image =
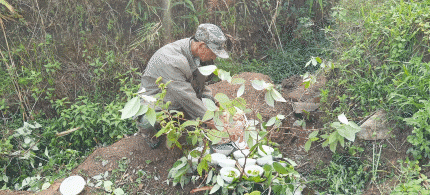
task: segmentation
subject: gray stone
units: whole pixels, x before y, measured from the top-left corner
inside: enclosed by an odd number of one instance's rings
[[[393,125],[387,121],[386,116],[386,112],[382,110],[378,110],[375,114],[368,119],[360,126],[362,130],[361,131],[357,133],[357,137],[361,139],[368,140],[373,140],[386,139],[390,137],[390,133]]]
[[[294,102],[293,104],[294,112],[299,114],[303,112],[303,110],[307,111],[308,112],[312,112],[318,109],[320,104],[318,103],[301,102]]]

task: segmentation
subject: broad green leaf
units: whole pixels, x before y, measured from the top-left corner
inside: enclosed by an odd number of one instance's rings
[[[286,101],[279,92],[274,89],[272,89],[271,91],[270,89],[271,96],[272,96],[274,100],[281,102],[286,102]]]
[[[317,136],[319,131],[317,130],[318,131],[313,131],[313,132],[309,134],[309,138],[313,138]]]
[[[198,164],[197,169],[199,175],[202,176],[203,172],[203,168],[205,170],[208,170],[208,162],[209,161],[203,160]]]
[[[274,100],[269,91],[266,91],[265,96],[265,100],[268,105],[272,107],[274,107]]]
[[[247,146],[252,148],[254,145],[254,139],[248,139],[246,143],[249,145]]]
[[[225,104],[230,101],[230,100],[227,95],[226,95],[222,93],[217,93],[214,98],[221,104]]]
[[[213,175],[212,180],[213,185],[215,183],[216,184],[217,179],[217,175]]]
[[[258,132],[258,133],[260,137],[265,137],[268,132],[266,131],[262,131]]]
[[[216,130],[209,130],[207,133],[207,137],[209,138],[212,143],[213,144],[217,144],[220,140],[221,142],[222,138],[228,138],[228,136],[227,132],[224,132]]]
[[[342,147],[344,147],[344,138],[339,134],[337,134],[338,138],[337,138],[339,141]]]
[[[212,111],[216,111],[218,109],[214,102],[210,99],[204,98],[202,98],[202,101],[205,106],[207,109],[207,110]]]
[[[201,152],[197,150],[193,150],[192,152],[191,150],[190,156],[194,158],[199,158],[201,154]]]
[[[233,116],[235,115],[237,111],[236,108],[235,109],[232,105],[231,107],[228,107],[227,109],[229,112],[230,114],[230,118],[232,118],[228,120],[232,120]]]
[[[241,110],[245,111],[247,109],[246,106],[246,101],[245,99],[240,97],[236,97],[236,98],[232,100],[232,102],[233,106],[234,106],[240,109]]]
[[[338,122],[333,122],[333,124],[332,122],[330,126],[336,129],[341,128],[342,128],[342,125]]]
[[[316,58],[312,57],[311,62],[312,60],[312,65],[315,66],[317,65],[317,61]]]
[[[307,67],[311,64],[312,60],[310,60],[306,63],[305,67]]]
[[[305,143],[304,147],[305,151],[309,151],[311,146],[312,142],[313,141],[309,140]]]
[[[347,139],[352,142],[354,142],[355,138],[355,133],[354,129],[348,126],[343,126],[345,127],[339,128],[338,127],[337,132],[343,137]]]
[[[263,148],[261,142],[258,146],[259,150],[263,152],[263,153],[267,155],[267,153]]]
[[[25,134],[24,129],[22,126],[21,128],[19,128],[15,130],[16,132],[14,135],[15,137]]]
[[[330,144],[330,150],[334,153],[335,153],[337,144],[337,142],[334,142]]]
[[[224,181],[221,176],[218,176],[217,179],[217,184],[220,186],[224,186]]]
[[[112,187],[113,183],[110,181],[104,181],[104,183],[103,183],[105,191],[110,192],[112,192]]]
[[[215,116],[214,119],[216,129],[220,130],[218,131],[223,131],[224,129],[224,125],[220,119],[218,119],[220,118]]]
[[[214,116],[214,112],[212,111],[208,111],[210,110],[206,111],[205,115],[203,116],[202,121],[207,121],[213,118]]]
[[[265,126],[271,126],[275,123],[276,119],[276,117],[271,117],[273,118],[270,118],[268,122],[267,122]]]
[[[30,123],[24,122],[24,127],[31,128],[33,129],[36,128],[35,126]]]
[[[138,97],[134,97],[129,101],[127,102],[122,110],[119,110],[122,112],[121,119],[125,119],[133,117],[139,110],[140,108],[140,98]]]
[[[265,164],[263,167],[264,171],[268,172],[272,170],[272,166],[268,164]]]
[[[207,76],[213,73],[217,68],[215,65],[209,65],[207,66],[203,66],[198,68],[199,71],[202,75]]]
[[[187,121],[182,124],[181,123],[181,127],[186,128],[184,127],[191,126],[198,126],[199,124],[199,122],[197,121],[189,120]]]
[[[306,81],[302,83],[302,86],[303,84],[305,89],[309,88],[310,84],[310,81]]]
[[[241,86],[238,90],[237,93],[237,97],[241,97],[239,96],[243,95],[245,89],[245,85],[244,84],[242,85]]]
[[[336,131],[332,133],[331,132],[329,139],[329,144],[331,144],[336,141],[337,141],[336,137],[337,139],[337,132]]]
[[[152,126],[154,126],[156,121],[156,114],[154,109],[152,108],[148,108],[148,110],[145,115],[146,118]]]
[[[284,159],[288,161],[293,167],[297,166],[297,165],[294,161],[290,159],[285,157]]]
[[[259,191],[254,191],[249,194],[250,195],[261,195],[261,192]]]
[[[322,144],[322,147],[326,147],[329,143],[328,141],[330,140],[326,139]]]
[[[120,188],[117,188],[112,192],[116,195],[124,195],[124,191]]]
[[[258,135],[257,131],[249,131],[250,136],[254,139],[256,140]]]
[[[231,84],[235,85],[238,84],[244,84],[245,82],[246,81],[242,78],[240,78],[236,77],[238,78],[233,78]]]
[[[259,120],[262,121],[263,120],[261,115],[262,114],[258,113],[256,115]]]
[[[41,190],[44,190],[49,188],[51,184],[49,182],[45,182],[42,186]]]
[[[196,134],[194,134],[191,139],[192,139],[192,143],[193,147],[197,142],[198,140],[198,138]]]
[[[275,170],[276,171],[281,174],[286,174],[288,173],[286,169],[281,164],[277,162],[275,162],[274,161],[273,166]]]
[[[348,125],[355,129],[356,133],[357,132],[361,131],[361,129],[357,124],[352,121],[350,121],[349,120]]]
[[[214,193],[220,189],[220,187],[217,183],[216,185],[214,185],[210,192],[209,193],[209,194],[213,194]]]
[[[264,81],[262,80],[252,80],[251,83],[253,87],[257,90],[263,90],[264,88]]]
[[[322,59],[320,57],[316,57],[315,59],[318,63],[322,63]]]
[[[148,109],[148,105],[140,105],[140,110],[139,108],[138,112],[134,115],[139,116],[146,113]]]
[[[210,170],[208,174],[206,184],[208,185],[212,179],[213,174],[213,170]]]
[[[224,81],[224,80],[230,83],[231,83],[232,77],[231,79],[230,72],[227,72],[223,70],[219,70],[218,72],[218,76],[220,79]]]

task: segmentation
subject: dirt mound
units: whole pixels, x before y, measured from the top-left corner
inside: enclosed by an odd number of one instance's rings
[[[246,81],[245,84],[245,92],[241,97],[246,100],[247,107],[255,111],[260,113],[264,120],[268,120],[269,118],[277,115],[278,114],[288,114],[292,109],[291,105],[287,103],[275,102],[275,106],[271,107],[265,103],[264,95],[265,90],[257,90],[252,87],[251,80],[263,80],[267,83],[272,83],[272,82],[269,76],[258,73],[245,72],[238,75],[233,78],[242,78]],[[212,89],[213,96],[218,93],[223,93],[227,95],[231,99],[237,97],[237,91],[241,85],[232,85],[226,81],[222,81],[208,86]],[[253,119],[257,117],[252,115],[247,114],[248,119]]]
[[[110,146],[96,149],[84,162],[72,171],[71,175],[79,175],[87,179],[100,174],[104,175],[108,171],[108,178],[115,178],[115,183],[125,191],[134,192],[130,194],[135,194],[138,192],[142,192],[150,194],[159,194],[163,193],[172,194],[187,194],[192,188],[192,186],[186,186],[185,189],[171,187],[166,183],[168,171],[174,163],[178,159],[183,155],[182,151],[176,148],[171,150],[164,147],[160,147],[156,149],[151,149],[146,143],[143,137],[138,134],[137,135],[124,138]],[[39,194],[59,194],[58,189],[62,181],[58,179],[48,190],[40,192]],[[103,192],[103,190],[99,188],[87,186],[80,195],[88,195]],[[145,173],[143,177],[138,174],[139,170]],[[92,179],[91,182],[96,183],[96,180]],[[140,178],[140,182],[138,182],[137,178]],[[136,185],[130,185],[134,183]]]

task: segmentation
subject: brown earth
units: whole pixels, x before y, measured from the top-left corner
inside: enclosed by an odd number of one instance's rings
[[[110,146],[96,149],[83,163],[73,170],[70,175],[80,175],[87,179],[99,174],[103,174],[107,171],[110,178],[115,177],[115,186],[120,187],[131,194],[190,194],[191,190],[201,187],[202,179],[198,180],[196,184],[185,185],[183,189],[179,186],[173,187],[166,182],[168,171],[176,160],[183,156],[183,152],[178,149],[168,149],[164,146],[153,150],[148,147],[140,135],[130,135]],[[301,84],[301,79],[298,75],[286,79],[281,83],[282,90],[279,90],[287,101],[286,103],[276,102],[274,107],[270,107],[265,103],[263,91],[257,91],[251,85],[250,81],[256,79],[272,82],[268,76],[257,73],[243,73],[238,76],[246,80],[245,92],[241,97],[245,99],[248,107],[258,111],[266,122],[270,117],[281,114],[286,116],[279,131],[272,132],[270,136],[271,140],[280,144],[279,149],[285,157],[289,157],[299,165],[295,169],[305,177],[310,174],[320,165],[325,166],[330,162],[332,154],[328,147],[322,148],[320,143],[314,143],[310,151],[305,153],[303,146],[309,134],[316,129],[322,128],[323,123],[318,119],[323,113],[317,110],[310,114],[310,118],[307,122],[307,128],[293,127],[293,123],[299,119],[304,118],[303,114],[294,114],[292,102],[319,102],[319,89],[323,86],[326,79],[321,77],[317,80],[321,81],[305,91]],[[405,158],[406,151],[411,145],[405,140],[412,130],[408,129],[398,129],[393,132],[392,138],[378,141],[369,141],[359,140],[353,143],[365,149],[358,157],[364,161],[372,162],[374,147],[378,153],[381,149],[380,165],[378,169],[393,170],[398,166],[397,160]],[[234,99],[239,85],[233,86],[224,81],[209,85],[214,94],[223,93]],[[362,194],[386,194],[399,181],[391,181],[381,184],[369,184],[367,190]],[[54,182],[48,190],[41,191],[37,194],[60,194],[58,189],[63,179]],[[88,187],[88,185],[80,195],[101,194],[105,193],[102,188]],[[0,194],[32,194],[28,192],[20,192],[0,191]],[[140,177],[136,174],[138,170],[143,170],[146,174]],[[123,171],[119,170],[119,165],[125,165]],[[380,173],[380,177],[388,175],[389,171],[385,173]],[[338,147],[339,152],[347,152]],[[257,118],[251,115],[247,118]],[[366,167],[369,172],[372,167]],[[195,194],[203,194],[203,191]]]

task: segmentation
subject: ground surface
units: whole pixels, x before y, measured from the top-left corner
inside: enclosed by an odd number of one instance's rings
[[[183,189],[179,186],[173,187],[166,182],[168,171],[176,160],[184,154],[178,149],[168,149],[163,146],[153,150],[146,145],[142,136],[138,135],[130,135],[110,146],[96,149],[83,163],[72,171],[71,175],[80,175],[86,179],[108,172],[108,178],[115,178],[115,184],[131,194],[189,194],[192,189],[199,188],[201,180],[194,184],[187,184]],[[311,113],[306,129],[292,125],[295,121],[302,118],[302,114],[295,114],[291,102],[300,102],[319,103],[319,90],[324,84],[325,78],[321,77],[315,86],[306,91],[301,84],[301,77],[295,76],[285,79],[280,86],[280,90],[287,101],[286,103],[276,102],[274,109],[266,104],[263,93],[252,88],[250,80],[258,79],[271,82],[268,76],[256,73],[243,73],[238,76],[247,80],[245,92],[242,96],[246,101],[248,108],[259,111],[265,120],[280,113],[286,116],[280,131],[272,133],[271,140],[280,144],[279,148],[283,155],[292,159],[299,165],[295,169],[305,177],[318,167],[317,164],[327,165],[331,159],[332,153],[328,148],[322,148],[320,144],[314,143],[310,151],[305,153],[303,146],[309,134],[315,129],[322,128],[322,123],[318,118],[323,114],[317,110]],[[366,149],[359,157],[363,160],[372,160],[376,145],[378,153],[381,148],[380,169],[393,169],[398,165],[396,160],[405,158],[406,151],[410,146],[405,138],[410,134],[410,130],[395,129],[392,138],[380,141],[365,141],[359,140],[354,143]],[[236,97],[236,92],[239,86],[233,86],[225,82],[219,82],[209,86],[214,94],[223,93],[232,98]],[[367,185],[369,186],[363,194],[385,194],[397,182],[394,180]],[[38,194],[59,194],[58,189],[63,180],[56,180],[50,188]],[[106,193],[99,187],[87,187],[81,194],[85,195]],[[27,192],[20,192],[0,191],[0,194],[31,194]],[[249,119],[256,118],[250,114]],[[141,169],[141,175],[136,174]],[[97,182],[92,178],[93,183]],[[383,145],[386,147],[378,147]]]

